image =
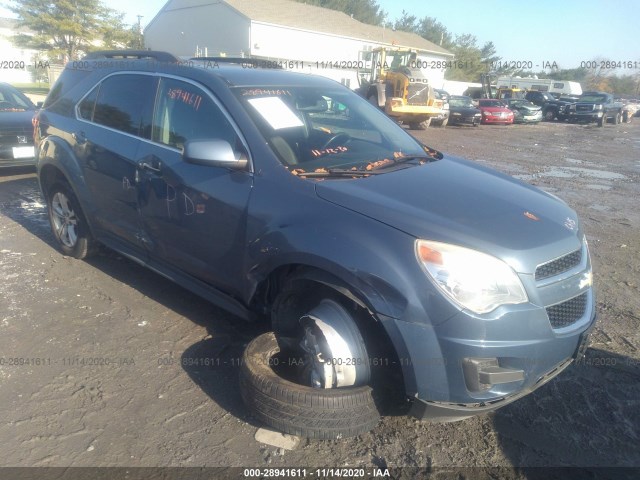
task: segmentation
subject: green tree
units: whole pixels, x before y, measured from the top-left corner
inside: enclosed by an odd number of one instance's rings
[[[397,30],[405,31],[417,34],[429,41],[446,49],[451,49],[454,43],[451,35],[443,24],[439,22],[435,18],[426,16],[420,20],[414,15],[411,15],[403,10],[401,17],[395,20],[391,25]]]
[[[384,24],[385,13],[375,0],[295,0],[301,3],[305,3],[343,12],[351,16],[358,21],[369,24],[380,26]]]
[[[429,41],[446,49],[451,50],[454,45],[453,37],[446,27],[435,18],[427,16],[425,16],[419,23],[416,33]]]
[[[483,62],[483,58],[482,49],[478,47],[476,36],[469,34],[463,34],[461,35],[456,35],[453,47],[451,49],[455,56],[455,61],[463,64],[465,68],[447,69],[445,73],[445,78],[451,80],[474,82],[479,81],[480,75],[486,71],[486,66]]]
[[[414,33],[419,33],[419,21],[415,15],[410,15],[404,10],[403,10],[400,18],[396,19],[392,24],[393,29],[403,31]]]
[[[561,80],[581,82],[581,83],[585,81],[588,74],[588,70],[584,68],[576,68],[572,69],[554,69],[547,74],[548,78],[557,80]]]
[[[637,74],[636,76],[627,74],[628,75],[616,76],[610,76],[608,84],[609,84],[610,92],[621,95],[634,96],[638,94],[638,88],[640,79]]]
[[[47,51],[53,56],[62,56],[64,61],[76,59],[84,52],[98,48],[129,47],[134,38],[129,32],[132,30],[123,23],[123,15],[107,7],[99,0],[35,0],[14,0],[6,6],[17,15],[18,24],[35,32],[35,36],[23,34],[14,36],[14,43],[24,47]]]

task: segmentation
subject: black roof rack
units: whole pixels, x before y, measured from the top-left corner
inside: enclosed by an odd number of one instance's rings
[[[161,51],[143,50],[105,50],[101,51],[97,51],[89,52],[82,60],[107,58],[124,59],[152,59],[161,62],[166,62],[175,63],[179,62],[179,59],[173,55],[169,53]]]
[[[221,63],[244,64],[255,65],[253,66],[260,67],[278,69],[282,69],[282,67],[278,65],[278,61],[269,61],[255,58],[245,57],[221,57],[207,56],[205,57],[192,57],[188,60],[193,61],[207,61]]]

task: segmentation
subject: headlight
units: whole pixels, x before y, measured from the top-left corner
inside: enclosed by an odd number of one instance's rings
[[[502,305],[524,303],[528,301],[528,297],[520,280],[514,270],[504,262],[490,255],[462,247],[443,243],[424,240],[416,240],[416,257],[428,275],[445,294],[457,304],[474,312],[480,314],[489,312]]]

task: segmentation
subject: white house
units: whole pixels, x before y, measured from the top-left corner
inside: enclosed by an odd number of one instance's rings
[[[245,57],[281,62],[286,61],[286,68],[325,75],[353,88],[358,87],[356,69],[360,60],[359,52],[378,47],[404,47],[416,50],[425,75],[435,84],[441,84],[444,78],[443,61],[453,60],[453,54],[445,49],[414,34],[366,24],[355,20],[345,13],[288,0],[169,0],[144,30],[146,46],[154,50],[167,51],[179,57],[210,56]]]

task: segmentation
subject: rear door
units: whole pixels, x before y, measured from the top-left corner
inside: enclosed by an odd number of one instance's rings
[[[158,79],[152,75],[136,74],[116,74],[106,78],[85,96],[78,106],[77,111],[79,129],[73,133],[76,153],[84,172],[86,182],[97,210],[93,213],[100,229],[106,234],[135,247],[142,247],[136,185],[137,179],[136,157],[142,138],[150,137],[152,113]]]
[[[173,78],[161,78],[159,87],[152,132],[152,142],[143,142],[137,154],[139,174],[139,203],[142,220],[144,242],[152,259],[169,265],[229,293],[238,293],[245,249],[246,210],[254,178],[249,170],[238,171],[220,167],[198,165],[185,162],[182,155],[184,144],[190,140],[218,139],[227,141],[233,148],[237,157],[249,155],[246,143],[218,100],[205,88],[189,81]]]

